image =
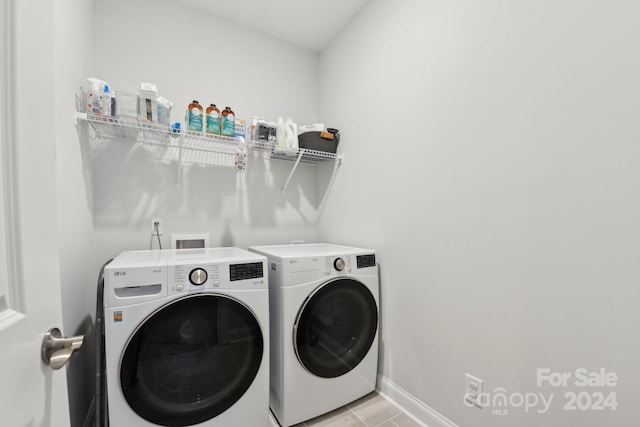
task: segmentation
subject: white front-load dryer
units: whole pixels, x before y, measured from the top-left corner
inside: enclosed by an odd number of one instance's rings
[[[104,268],[104,324],[107,398],[109,425],[113,427],[176,426],[226,427],[231,426],[268,427],[269,365],[269,322],[267,261],[265,257],[237,248],[194,249],[123,252]]]
[[[326,244],[298,244],[300,245],[256,246],[248,249],[269,258],[271,355],[270,407],[281,425],[287,427],[315,417],[340,407],[375,390],[378,361],[379,282],[375,251],[371,250]]]

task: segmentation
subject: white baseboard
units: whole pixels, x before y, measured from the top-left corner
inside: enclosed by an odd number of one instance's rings
[[[377,389],[378,393],[385,397],[401,409],[415,421],[425,427],[458,427],[457,425],[422,402],[388,379],[381,375],[378,375],[377,382]]]

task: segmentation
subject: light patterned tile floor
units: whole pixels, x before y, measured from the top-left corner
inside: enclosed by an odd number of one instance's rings
[[[373,393],[326,414],[299,424],[293,427],[419,427],[420,425],[394,405],[376,392]],[[271,413],[270,420],[270,426],[275,427],[280,426]]]

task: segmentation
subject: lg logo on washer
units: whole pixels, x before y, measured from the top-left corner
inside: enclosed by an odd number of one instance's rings
[[[112,274],[116,277],[121,276],[123,276],[127,274],[126,271],[116,271]]]

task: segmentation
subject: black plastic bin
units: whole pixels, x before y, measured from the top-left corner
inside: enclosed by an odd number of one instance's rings
[[[327,132],[333,134],[333,139],[321,136],[323,132],[316,131],[306,132],[299,135],[298,140],[299,148],[309,149],[312,150],[330,153],[336,153],[340,138],[339,130],[333,129],[328,129]]]

